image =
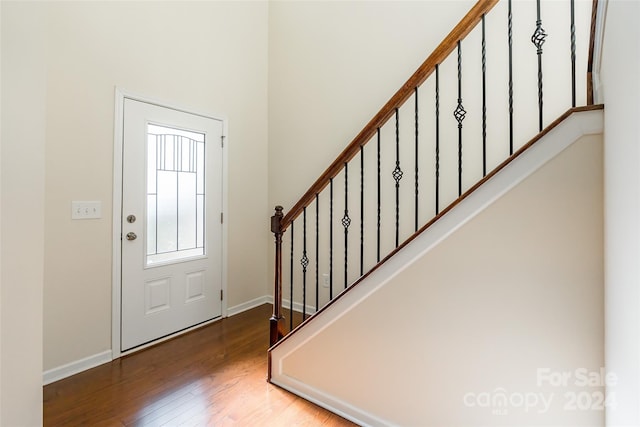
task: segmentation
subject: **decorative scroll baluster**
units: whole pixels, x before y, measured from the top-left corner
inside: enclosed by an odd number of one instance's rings
[[[381,228],[381,163],[380,142],[381,144],[380,135],[380,128],[377,128],[377,245],[376,258],[377,262],[380,262],[380,250]]]
[[[511,156],[514,151],[514,143],[513,139],[514,135],[513,118],[513,60],[512,47],[513,43],[512,26],[512,0],[508,0],[508,59],[509,81],[508,85],[509,105],[509,152]]]
[[[537,13],[536,28],[531,38],[532,42],[537,49],[538,65],[538,98],[539,120],[539,131],[542,131],[543,127],[543,84],[542,61],[543,45],[547,36],[546,31],[542,28],[541,11],[541,0],[537,0]]]
[[[482,15],[481,27],[482,29],[482,40],[481,44],[482,50],[481,54],[482,58],[482,142],[483,164],[483,178],[487,173],[487,120],[486,89],[486,43],[485,20],[485,15]]]
[[[315,280],[316,284],[315,291],[315,298],[316,304],[315,311],[317,312],[319,309],[319,196],[316,192],[316,209],[315,238]]]
[[[300,261],[302,267],[303,275],[303,281],[302,285],[303,289],[302,310],[302,316],[303,322],[306,318],[306,279],[307,267],[309,263],[309,260],[307,256],[307,231],[306,210],[306,206],[303,210],[303,255]]]
[[[415,218],[414,231],[417,231],[419,225],[418,221],[419,211],[419,122],[418,99],[418,87],[414,88],[415,106],[414,110],[415,116],[415,203]]]
[[[570,28],[571,52],[571,64],[572,86],[572,107],[576,107],[576,50],[575,17],[575,0],[571,0],[570,3],[571,24]]]
[[[466,112],[462,104],[462,65],[461,46],[461,42],[458,41],[457,57],[458,61],[458,103],[454,112],[454,116],[458,123],[458,195],[461,196],[462,192],[462,130],[463,128],[462,123],[465,117]]]
[[[351,221],[348,211],[348,163],[344,163],[345,179],[345,204],[344,215],[341,221],[344,228],[344,288],[346,289],[348,285],[348,229],[350,225]]]
[[[273,345],[281,339],[284,335],[284,319],[282,315],[282,235],[283,233],[281,225],[283,217],[283,206],[276,206],[275,213],[271,218],[271,230],[274,234],[275,238],[275,257],[274,280],[275,284],[274,289],[274,296],[273,313],[270,319],[270,345]]]
[[[333,178],[331,178],[329,188],[330,186],[330,211],[329,226],[330,230],[329,233],[330,237],[329,252],[329,300],[333,300]]]
[[[436,117],[435,132],[436,143],[435,154],[435,214],[438,215],[439,213],[439,169],[440,165],[439,142],[439,65],[435,65],[435,113]]]
[[[364,148],[362,145],[360,148],[360,276],[364,275]]]
[[[290,294],[289,315],[290,319],[289,320],[290,331],[293,330],[293,318],[294,296],[294,222],[292,222],[290,228],[290,290]]]
[[[396,159],[395,168],[392,173],[392,176],[395,181],[396,207],[396,214],[395,243],[395,247],[399,247],[399,220],[400,210],[399,206],[400,200],[399,193],[400,180],[402,179],[403,173],[400,167],[400,159],[399,136],[399,111],[397,107],[395,110],[395,117],[396,125],[395,129],[396,135]]]

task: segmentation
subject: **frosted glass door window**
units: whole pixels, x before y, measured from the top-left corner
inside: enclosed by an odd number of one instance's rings
[[[205,134],[181,130],[153,124],[147,124],[147,219],[146,265],[162,264],[205,255],[204,239],[205,223]]]

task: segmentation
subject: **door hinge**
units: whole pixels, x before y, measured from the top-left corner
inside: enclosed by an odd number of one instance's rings
[[[225,136],[221,136],[221,148],[224,148],[224,140]]]
[[[221,288],[220,293],[220,299],[222,302],[223,298],[223,291]]]
[[[221,224],[222,224],[224,220],[223,216],[223,212],[221,212],[220,215],[220,220]]]

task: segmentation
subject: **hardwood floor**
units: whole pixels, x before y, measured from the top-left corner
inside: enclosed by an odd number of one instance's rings
[[[354,424],[311,403],[267,383],[268,320],[272,306],[264,305],[220,321],[153,347],[51,384],[44,387],[44,426],[231,426],[353,426]]]

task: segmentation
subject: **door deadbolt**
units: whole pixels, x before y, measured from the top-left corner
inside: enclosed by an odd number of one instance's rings
[[[133,232],[128,232],[126,236],[127,240],[132,241],[136,239],[137,237],[137,235]]]
[[[128,215],[127,218],[126,217],[128,223],[134,223],[136,220],[136,216],[134,215]]]

